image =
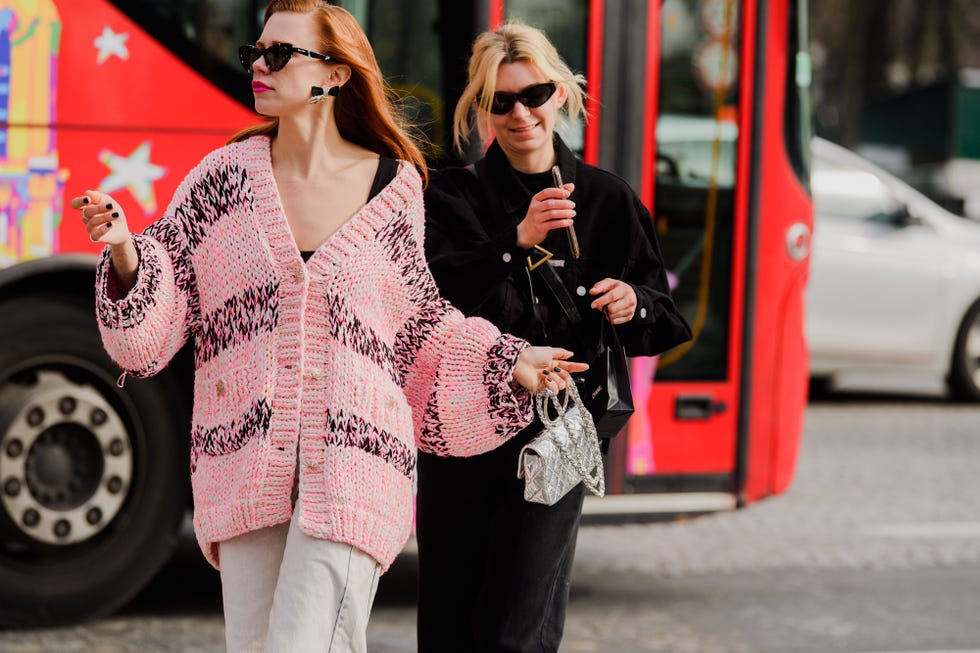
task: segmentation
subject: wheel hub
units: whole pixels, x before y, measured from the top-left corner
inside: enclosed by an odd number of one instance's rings
[[[25,467],[27,485],[33,498],[44,506],[56,510],[73,510],[92,497],[97,489],[104,469],[104,459],[97,439],[89,429],[73,422],[61,422],[45,430],[36,440],[27,456]]]
[[[0,386],[0,503],[17,529],[31,539],[49,544],[64,545],[82,542],[101,532],[119,512],[127,495],[133,472],[133,453],[128,434],[119,415],[105,397],[91,386],[76,383],[57,371],[38,372],[36,383],[27,385],[11,383]]]

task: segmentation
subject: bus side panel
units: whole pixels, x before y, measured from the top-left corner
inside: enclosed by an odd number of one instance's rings
[[[779,494],[787,490],[793,477],[802,433],[808,385],[808,374],[800,374],[799,369],[807,369],[807,349],[804,333],[804,294],[806,282],[806,269],[796,268],[788,281],[784,298],[780,305],[780,314],[784,317],[779,335],[777,353],[779,357],[777,364],[780,375],[777,381],[776,397],[773,403],[776,433],[770,459],[770,490],[772,494]]]
[[[99,252],[103,246],[90,243],[77,213],[68,206],[70,199],[89,189],[97,189],[110,194],[124,208],[130,231],[139,232],[164,211],[178,185],[206,153],[224,144],[228,136],[211,134],[148,132],[124,132],[96,129],[92,130],[59,130],[58,138],[63,164],[70,173],[65,195],[65,216],[59,233],[62,252]]]
[[[793,260],[787,245],[787,237],[792,225],[801,224],[812,231],[812,208],[808,197],[795,174],[786,153],[783,110],[788,66],[788,3],[784,1],[766,2],[763,39],[766,47],[756,51],[764,54],[763,71],[763,87],[757,110],[764,112],[756,123],[760,130],[756,138],[759,162],[756,206],[758,211],[757,260],[753,322],[749,424],[742,500],[749,502],[784,491],[788,486],[799,445],[806,402],[807,354],[803,334],[803,288],[809,259]]]
[[[105,0],[57,0],[62,24],[62,52],[82,53],[71,57],[60,57],[58,117],[60,123],[79,126],[110,125],[116,129],[170,128],[229,133],[254,121],[253,115],[183,63]]]
[[[254,122],[256,117],[179,60],[104,0],[57,1],[62,28],[61,43],[52,56],[57,70],[56,115],[51,117],[56,126],[57,156],[65,178],[64,209],[69,199],[89,188],[111,193],[126,209],[130,228],[137,232],[162,213],[181,179],[210,151],[224,144],[234,131]],[[62,222],[59,237],[61,252],[97,252],[101,247],[91,244],[70,210],[65,212],[69,219]],[[83,54],[70,56],[57,56],[66,52]]]

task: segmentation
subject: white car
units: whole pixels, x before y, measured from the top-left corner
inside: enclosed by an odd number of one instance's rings
[[[816,212],[806,311],[806,327],[810,353],[810,371],[814,386],[894,390],[909,384],[918,389],[946,387],[953,398],[980,402],[980,224],[948,212],[911,187],[853,153],[821,139],[813,139],[811,180]]]

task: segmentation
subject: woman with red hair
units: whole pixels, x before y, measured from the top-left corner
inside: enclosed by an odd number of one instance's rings
[[[441,297],[426,265],[423,247],[423,157],[396,118],[368,39],[349,12],[318,0],[272,0],[258,42],[240,48],[241,64],[251,73],[256,110],[268,120],[236,135],[226,146],[209,154],[182,182],[164,216],[140,234],[130,234],[121,206],[109,196],[93,190],[73,200],[93,241],[107,243],[97,276],[97,312],[104,345],[128,375],[149,376],[160,370],[188,339],[194,341],[195,369],[191,457],[195,531],[206,558],[221,571],[228,651],[365,651],[367,622],[379,577],[403,547],[411,529],[417,448],[439,455],[471,456],[498,447],[531,421],[531,392],[566,387],[568,372],[584,369],[563,349],[530,346],[480,318],[466,318]]]

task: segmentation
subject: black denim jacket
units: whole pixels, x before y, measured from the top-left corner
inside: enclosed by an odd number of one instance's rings
[[[464,168],[447,168],[432,175],[425,193],[426,217],[426,254],[434,277],[444,297],[469,316],[482,316],[504,331],[526,339],[534,344],[566,347],[586,359],[566,317],[536,272],[527,273],[526,258],[539,259],[537,253],[518,247],[516,226],[524,219],[534,191],[528,189],[514,171],[501,148],[494,142],[477,166],[479,176]],[[690,326],[673,304],[651,216],[625,181],[615,175],[579,161],[556,134],[555,145],[563,182],[576,184],[570,199],[576,203],[575,226],[582,258],[572,259],[564,228],[551,231],[541,246],[554,254],[550,263],[575,299],[591,341],[598,343],[601,314],[589,306],[595,298],[586,291],[603,278],[621,279],[632,285],[639,301],[632,321],[616,328],[629,356],[656,355],[691,338]],[[532,295],[539,299],[537,318],[532,308]]]

